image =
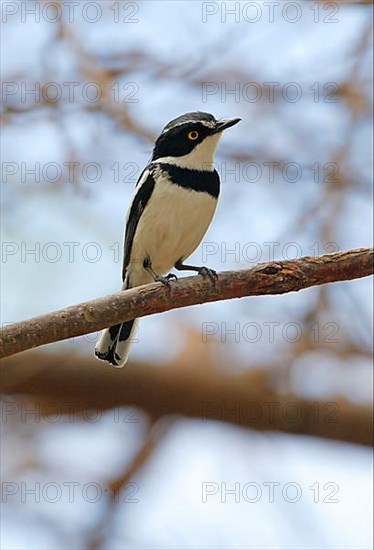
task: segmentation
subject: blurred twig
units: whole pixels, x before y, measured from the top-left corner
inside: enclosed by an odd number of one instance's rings
[[[90,539],[84,547],[88,550],[99,550],[106,547],[105,542],[112,529],[116,512],[118,506],[122,508],[122,502],[118,497],[126,484],[132,482],[134,478],[139,471],[149,460],[154,451],[158,446],[165,435],[167,434],[172,423],[166,422],[154,421],[151,426],[146,438],[142,445],[128,466],[118,476],[108,483],[108,500],[103,514],[95,529],[91,534]]]

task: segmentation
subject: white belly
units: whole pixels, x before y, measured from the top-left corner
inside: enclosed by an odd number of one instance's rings
[[[153,280],[143,268],[143,260],[149,256],[153,269],[158,275],[162,275],[170,271],[176,262],[180,259],[184,260],[190,256],[200,243],[209,226],[215,211],[217,200],[206,193],[187,190],[170,182],[165,178],[159,178],[153,192],[152,196],[143,213],[137,227],[133,243],[130,261],[128,269],[132,286],[143,284]]]

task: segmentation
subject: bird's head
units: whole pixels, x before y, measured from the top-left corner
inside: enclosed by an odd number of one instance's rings
[[[157,161],[175,165],[185,168],[196,170],[213,170],[213,155],[218,142],[224,130],[238,123],[242,119],[238,118],[226,120],[216,120],[214,116],[210,114],[202,112],[191,112],[180,116],[167,124],[162,131],[155,144],[152,157],[152,161]]]

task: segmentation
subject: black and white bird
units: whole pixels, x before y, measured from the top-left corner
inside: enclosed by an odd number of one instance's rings
[[[135,188],[135,192],[127,214],[124,245],[123,272],[123,290],[157,281],[170,285],[169,280],[177,277],[172,274],[165,275],[171,269],[196,271],[202,276],[214,279],[217,275],[210,268],[188,265],[183,263],[197,248],[204,236],[214,215],[220,190],[220,178],[213,165],[213,156],[219,140],[224,130],[237,124],[241,119],[217,120],[213,115],[202,112],[191,112],[178,117],[167,124],[156,141],[151,161],[141,174]],[[137,320],[131,320],[111,327],[102,331],[94,352],[98,358],[107,361],[116,367],[123,367],[127,362],[131,341],[136,329]]]

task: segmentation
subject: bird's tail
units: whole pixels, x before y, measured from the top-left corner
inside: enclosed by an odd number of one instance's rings
[[[133,336],[136,331],[138,320],[134,319],[120,324],[115,325],[102,331],[100,337],[95,346],[95,354],[97,358],[108,362],[118,368],[123,368],[128,359],[130,348],[133,341]]]
[[[102,331],[95,347],[95,354],[97,358],[108,362],[117,368],[122,368],[127,362],[131,345],[134,341],[134,335],[137,329],[138,323],[138,319],[133,319],[113,326]],[[122,288],[122,290],[126,290],[131,287],[128,275],[126,275]]]

